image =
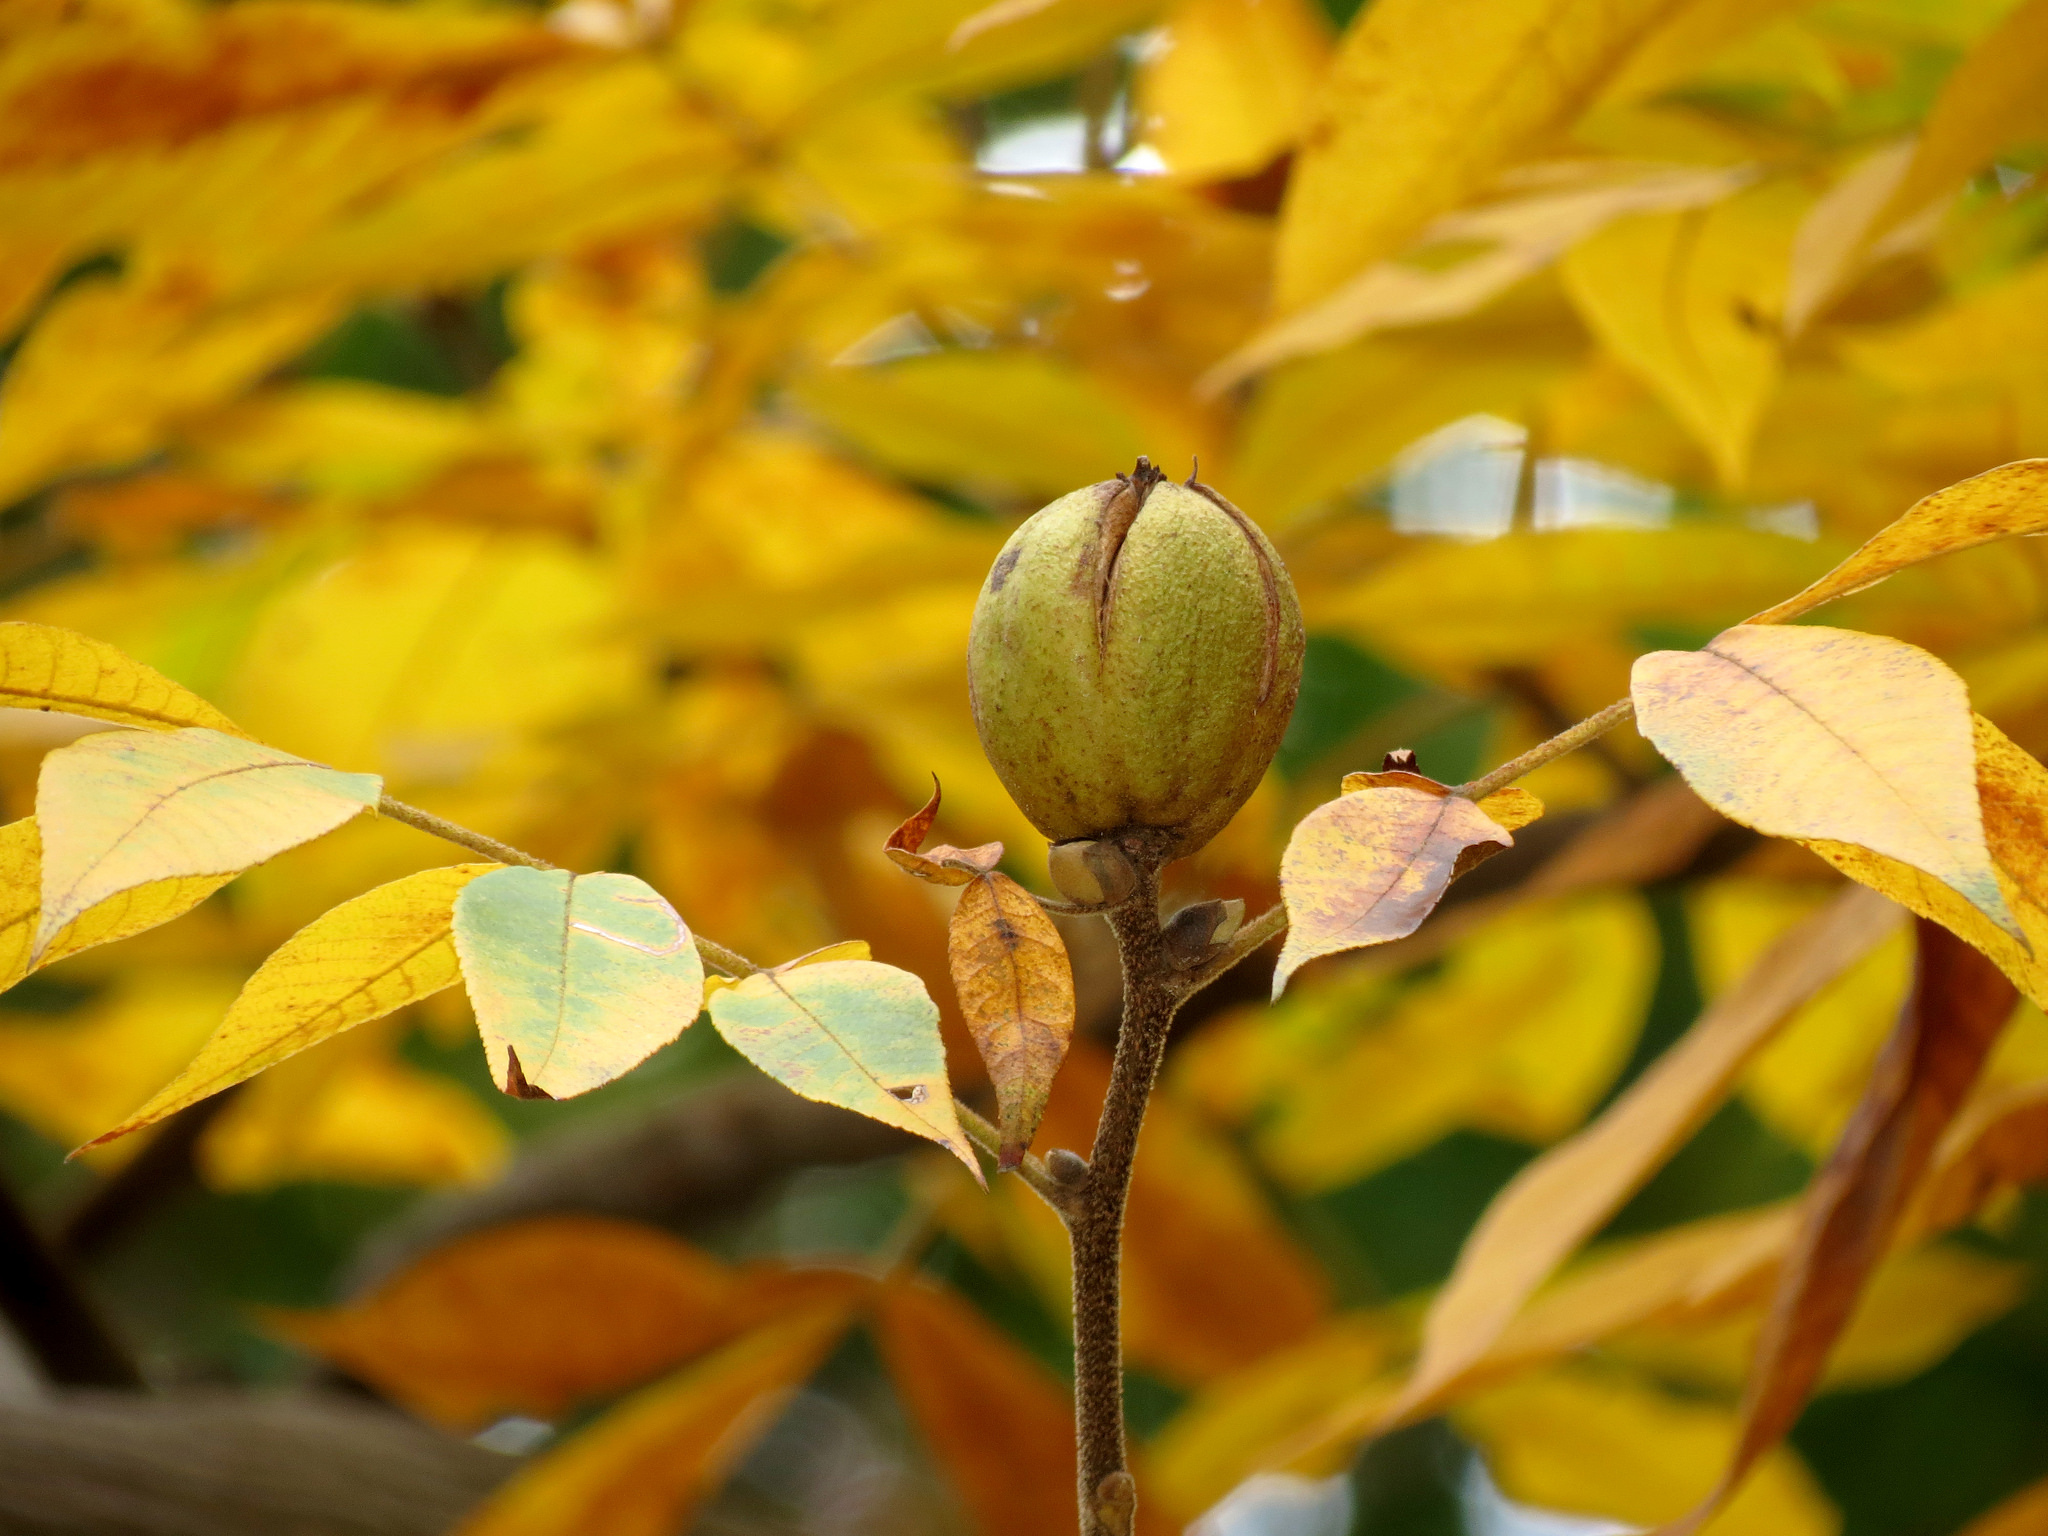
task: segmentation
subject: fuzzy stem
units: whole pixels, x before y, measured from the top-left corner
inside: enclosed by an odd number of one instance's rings
[[[1075,1209],[1075,1192],[1052,1175],[1043,1161],[1036,1155],[1027,1153],[1016,1170],[1019,1177],[1064,1220],[1069,1220]],[[970,1141],[993,1160],[1000,1156],[1002,1137],[997,1127],[957,1097],[954,1102],[957,1116]]]
[[[1120,946],[1124,980],[1124,1006],[1112,1075],[1096,1134],[1088,1177],[1069,1223],[1073,1254],[1075,1383],[1080,1521],[1082,1536],[1127,1536],[1102,1517],[1107,1502],[1114,1517],[1127,1519],[1122,1496],[1105,1499],[1105,1479],[1128,1478],[1125,1448],[1119,1285],[1123,1221],[1140,1126],[1182,992],[1163,945],[1159,920],[1157,864],[1144,862],[1137,891],[1109,916]],[[1121,1482],[1106,1485],[1112,1492],[1124,1489]]]
[[[1483,799],[1547,763],[1593,741],[1634,716],[1632,699],[1620,700],[1477,779],[1454,789],[1456,794],[1475,801]]]

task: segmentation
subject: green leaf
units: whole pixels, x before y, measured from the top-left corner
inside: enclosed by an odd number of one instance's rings
[[[918,976],[873,961],[827,961],[759,972],[736,985],[717,989],[709,1002],[712,1021],[723,1037],[758,1067],[803,1097],[841,1106],[939,1143],[957,1155],[980,1180],[981,1171],[956,1118],[939,1027],[939,1012]]]
[[[53,938],[80,913],[118,893],[161,879],[234,874],[331,830],[378,803],[383,787],[376,775],[345,773],[209,729],[193,728],[161,733],[115,732],[92,735],[45,757],[38,785],[37,820],[42,841],[41,908],[31,957],[39,961]]]
[[[569,1097],[602,1085],[638,1064],[694,1021],[703,1004],[704,972],[689,928],[661,895],[636,877],[613,872],[573,876],[567,871],[506,867],[481,876],[464,887],[454,903],[453,937],[494,1078],[505,1092],[523,1097]]]

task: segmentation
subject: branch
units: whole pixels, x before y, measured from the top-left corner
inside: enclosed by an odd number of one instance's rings
[[[378,814],[475,852],[495,862],[551,872],[559,867],[500,841],[385,795],[379,801]],[[695,946],[703,960],[730,977],[745,977],[762,969],[738,953],[700,935],[693,935]]]
[[[1547,763],[1593,741],[1634,716],[1633,700],[1624,698],[1495,769],[1481,778],[1454,788],[1454,794],[1476,801],[1483,799]]]
[[[1067,1223],[1073,1220],[1077,1210],[1077,1189],[1055,1177],[1042,1160],[1034,1154],[1027,1153],[1016,1171],[1026,1184]],[[999,1129],[967,1104],[956,1098],[955,1109],[964,1130],[976,1147],[993,1159],[1000,1157],[1002,1137]]]
[[[0,1183],[0,1312],[45,1374],[57,1385],[138,1388],[144,1385],[140,1370],[107,1327],[70,1265],[44,1241],[32,1219],[11,1190]]]

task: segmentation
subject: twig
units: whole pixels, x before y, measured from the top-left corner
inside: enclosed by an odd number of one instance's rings
[[[1070,1220],[1075,1210],[1076,1191],[1053,1176],[1038,1155],[1027,1153],[1016,1171],[1021,1179],[1064,1220]],[[976,1147],[993,1159],[1000,1157],[1002,1139],[999,1129],[967,1104],[955,1098],[955,1110],[964,1130]]]
[[[0,1312],[53,1384],[136,1389],[145,1385],[139,1369],[105,1324],[71,1267],[47,1244],[11,1189],[0,1183]]]
[[[1124,1008],[1111,1077],[1077,1211],[1068,1225],[1072,1242],[1078,1485],[1082,1536],[1124,1536],[1104,1519],[1105,1506],[1121,1517],[1129,1474],[1126,1458],[1120,1318],[1120,1266],[1123,1223],[1138,1136],[1184,983],[1166,955],[1158,913],[1159,857],[1137,859],[1141,879],[1133,898],[1110,914],[1123,962]],[[1118,1498],[1105,1500],[1105,1489],[1117,1492]]]
[[[1455,788],[1455,793],[1471,800],[1481,800],[1547,763],[1585,745],[1633,717],[1634,707],[1632,700],[1624,698],[1495,769],[1481,778]]]
[[[386,795],[381,798],[378,808],[379,814],[480,854],[496,862],[549,871],[559,868],[546,860]],[[745,977],[762,969],[738,953],[700,935],[693,935],[696,950],[707,963],[733,977]]]

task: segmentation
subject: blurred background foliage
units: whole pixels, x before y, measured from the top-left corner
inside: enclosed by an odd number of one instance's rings
[[[0,27],[0,611],[112,640],[291,752],[385,776],[394,794],[570,866],[638,872],[703,932],[766,963],[851,935],[932,981],[969,1097],[982,1079],[945,985],[943,896],[890,870],[880,841],[940,775],[949,841],[1006,840],[1019,878],[1039,881],[1042,846],[981,761],[963,688],[965,628],[986,566],[1020,516],[1140,455],[1215,483],[1269,529],[1294,571],[1312,634],[1300,707],[1268,784],[1177,886],[1267,904],[1291,822],[1393,746],[1453,783],[1619,696],[1638,651],[1695,643],[1801,585],[1924,493],[2048,443],[2048,11],[2003,0],[1705,0],[1634,7],[1633,30],[1586,42],[1592,5],[1470,0],[1379,48],[1352,0],[574,0],[545,8],[265,0],[5,0]],[[1504,1499],[1626,1522],[1676,1514],[1719,1467],[1761,1295],[1719,1317],[1643,1326],[1490,1387],[1441,1420],[1232,1492],[1291,1432],[1408,1358],[1420,1305],[1501,1183],[1623,1087],[1834,880],[1797,851],[1694,825],[1660,867],[1515,901],[1512,872],[1475,891],[1429,947],[1318,966],[1275,1008],[1243,977],[1184,1021],[1142,1157],[1130,1256],[1132,1397],[1153,1506],[1214,1536],[1497,1536],[1531,1529]],[[0,998],[0,1163],[20,1205],[67,1246],[155,1384],[332,1382],[271,1309],[335,1305],[443,1232],[589,1204],[678,1232],[724,1260],[912,1262],[967,1308],[940,1354],[1000,1361],[955,1408],[1007,1445],[1060,1434],[1003,1397],[1066,1371],[1058,1228],[1008,1181],[986,1200],[920,1153],[830,1141],[763,1158],[723,1202],[494,1198],[491,1180],[584,1155],[750,1072],[703,1029],[586,1100],[532,1105],[497,1096],[452,995],[319,1047],[154,1139],[61,1161],[173,1075],[268,949],[334,902],[454,852],[376,821],[282,856],[159,933],[67,961]],[[1797,1436],[1713,1531],[1944,1536],[2048,1468],[2048,1204],[2008,1195],[1965,1232],[1896,1259]],[[764,1436],[697,1528],[730,1532],[995,1532],[957,1446],[916,1428],[875,1342],[855,1334]],[[1606,1236],[1632,1237],[1794,1194],[1838,1133],[1907,983],[1902,939],[1809,1006]],[[2037,756],[2048,750],[2048,557],[2022,540],[1966,551],[1850,601],[1827,620],[1911,639],[1958,668],[1979,708]],[[1549,17],[1499,94],[1560,78],[1507,136],[1430,124],[1346,149],[1379,56],[1424,82],[1517,17]],[[1530,780],[1551,808],[1538,853],[1655,787],[1656,760],[1627,732]],[[1093,1045],[1079,1045],[1039,1145],[1087,1145],[1115,964],[1087,921],[1069,928]],[[0,744],[0,798],[22,816],[53,734],[31,716]],[[2029,1011],[1993,1063],[1999,1086],[2048,1080],[2048,1023]],[[508,1456],[580,1422],[589,1406],[499,1427]]]

